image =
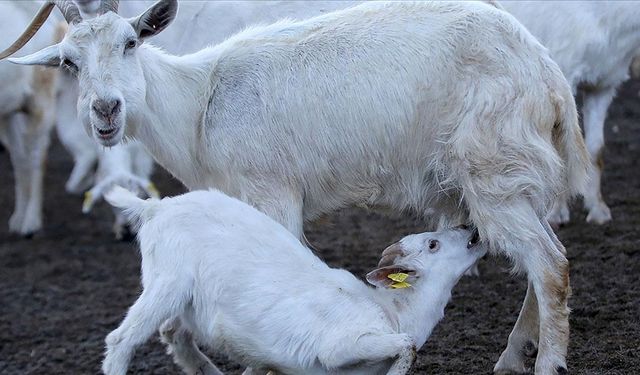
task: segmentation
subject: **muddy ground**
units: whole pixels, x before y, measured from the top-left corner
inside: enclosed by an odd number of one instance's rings
[[[44,230],[30,240],[8,235],[7,226],[13,203],[13,180],[7,151],[0,154],[0,374],[94,374],[99,372],[104,336],[119,324],[126,310],[139,295],[139,255],[135,245],[112,240],[110,210],[103,204],[88,216],[80,213],[81,197],[67,195],[62,188],[71,168],[71,159],[55,140],[49,157],[46,181]],[[568,363],[571,374],[640,374],[640,183],[640,99],[637,95],[640,83],[636,81],[626,85],[611,108],[608,123],[604,194],[612,209],[615,222],[602,226],[585,225],[581,209],[573,208],[574,222],[559,230],[559,236],[568,249],[571,266],[572,299],[571,334]],[[420,352],[415,370],[416,374],[488,374],[503,348],[524,296],[524,279],[510,276],[508,263],[502,259],[490,258],[481,262],[481,278],[464,278],[456,288],[443,320]],[[307,234],[320,256],[332,265],[344,267],[361,276],[375,265],[380,250],[405,234],[421,230],[420,224],[411,218],[390,218],[358,209],[349,209],[334,215],[328,224],[309,226]],[[178,370],[155,337],[139,349],[131,365],[131,373],[178,374]],[[155,179],[164,195],[182,192],[180,184],[163,172],[157,172]],[[230,374],[240,374],[240,367],[222,357],[214,357],[215,363]]]

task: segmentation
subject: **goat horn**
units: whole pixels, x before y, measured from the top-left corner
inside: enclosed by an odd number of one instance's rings
[[[69,0],[51,0],[48,2],[55,4],[59,8],[68,24],[75,24],[81,22],[82,18],[80,13],[76,5],[73,1]]]
[[[43,5],[27,28],[12,45],[0,53],[0,60],[10,56],[22,48],[35,34],[41,27],[47,19],[51,12],[54,6],[58,7],[69,24],[74,24],[82,21],[81,16],[76,6],[71,1],[67,0],[65,1],[49,1]]]
[[[102,0],[101,3],[98,13],[99,14],[104,14],[110,11],[116,13],[118,12],[119,0]]]

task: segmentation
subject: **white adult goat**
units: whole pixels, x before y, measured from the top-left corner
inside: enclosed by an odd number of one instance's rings
[[[574,94],[583,93],[583,119],[587,150],[591,159],[590,180],[584,195],[584,203],[588,213],[586,221],[602,224],[611,220],[610,209],[603,200],[600,188],[603,167],[604,125],[608,108],[619,86],[629,78],[629,68],[640,47],[640,7],[636,1],[505,1],[500,4],[518,19],[543,44],[548,48],[553,59],[557,62],[571,86]],[[550,221],[559,224],[569,221],[568,203],[558,204],[549,217]]]
[[[177,14],[176,0],[162,0],[134,19],[117,16],[117,1],[105,2],[99,18],[73,22],[61,44],[12,61],[22,64],[62,65],[78,74],[81,90],[79,105],[82,121],[103,146],[116,145],[125,134],[141,141],[164,167],[191,189],[214,187],[253,205],[301,237],[303,221],[357,203],[399,210],[414,210],[445,225],[468,221],[476,225],[493,250],[505,252],[529,276],[529,288],[521,314],[494,371],[525,371],[523,347],[539,345],[535,371],[540,374],[565,373],[569,328],[568,317],[569,273],[564,249],[544,218],[554,200],[582,190],[589,161],[580,132],[572,91],[548,53],[513,17],[491,5],[477,2],[373,2],[300,22],[288,21],[248,29],[216,46],[183,57],[172,56],[141,42],[164,29]],[[16,51],[23,43],[16,43],[9,51]],[[42,20],[49,8],[36,17]]]
[[[9,151],[15,178],[15,208],[9,222],[10,231],[27,237],[42,228],[42,202],[45,161],[50,140],[50,131],[54,123],[55,109],[55,92],[57,72],[39,67],[23,67],[0,61],[0,140]],[[5,43],[15,39],[20,29],[26,24],[41,4],[33,2],[0,2],[0,34]],[[60,41],[64,33],[55,32],[56,37],[52,38],[54,31],[54,22],[47,22],[42,26],[49,32],[33,42],[33,47],[42,48]]]
[[[198,349],[194,341],[174,342],[188,337],[176,334],[174,320],[178,320],[198,341],[225,353],[258,373],[274,370],[278,374],[405,374],[415,359],[416,351],[425,343],[433,328],[444,315],[444,308],[451,296],[451,291],[466,269],[472,266],[487,250],[468,229],[460,228],[408,236],[386,249],[378,267],[367,275],[367,280],[379,289],[372,289],[346,270],[329,268],[283,226],[247,204],[216,191],[196,191],[172,198],[141,200],[125,189],[116,188],[105,196],[112,205],[127,212],[141,227],[139,231],[144,290],[119,327],[108,335],[103,371],[109,375],[125,374],[135,347],[143,343],[168,320],[162,330],[164,338],[179,363],[191,374],[222,374]],[[199,355],[182,355],[184,346],[188,346]],[[403,272],[406,280],[388,278]]]

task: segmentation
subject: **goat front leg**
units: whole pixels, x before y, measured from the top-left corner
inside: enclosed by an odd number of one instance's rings
[[[160,328],[160,335],[163,343],[167,344],[167,350],[168,354],[172,355],[175,363],[183,370],[185,374],[194,375],[223,375],[211,361],[200,351],[195,342],[191,333],[183,325],[179,317],[165,321]]]
[[[42,189],[44,173],[44,164],[49,142],[49,136],[50,126],[43,122],[47,119],[42,116],[28,115],[21,113],[17,113],[12,116],[3,128],[3,138],[9,150],[15,176],[15,208],[9,224],[11,231],[28,237],[40,229],[42,225]]]
[[[589,182],[586,190],[584,194],[584,201],[588,214],[586,220],[597,224],[603,224],[611,220],[611,214],[609,208],[602,198],[601,187],[601,179],[604,166],[603,158],[604,140],[604,126],[608,108],[615,95],[615,88],[606,88],[608,89],[593,91],[585,91],[583,103],[583,118],[586,144],[590,157],[591,163],[591,167],[589,171]]]
[[[70,176],[65,185],[65,190],[70,193],[75,194],[79,194],[81,193],[90,187],[94,180],[93,170],[97,160],[97,153],[90,149],[89,151],[72,155],[74,159],[74,166]]]

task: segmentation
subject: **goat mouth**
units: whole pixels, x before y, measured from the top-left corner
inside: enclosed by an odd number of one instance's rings
[[[96,127],[95,129],[98,135],[101,139],[108,140],[114,137],[116,133],[117,133],[119,129],[117,127],[105,129],[98,128]]]

